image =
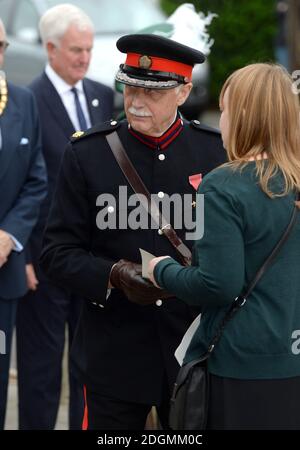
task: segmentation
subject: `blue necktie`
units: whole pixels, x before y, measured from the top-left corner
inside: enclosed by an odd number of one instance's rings
[[[80,130],[83,131],[87,130],[88,126],[79,100],[77,88],[74,87],[70,90],[73,92],[74,96],[75,103],[77,115],[80,127]]]

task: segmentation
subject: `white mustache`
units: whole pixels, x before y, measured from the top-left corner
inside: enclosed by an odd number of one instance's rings
[[[129,107],[128,112],[136,116],[141,117],[150,117],[153,115],[148,112],[144,110],[138,110],[134,107],[130,106],[132,107]]]

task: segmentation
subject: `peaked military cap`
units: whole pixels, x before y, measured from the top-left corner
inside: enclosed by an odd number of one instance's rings
[[[126,84],[139,87],[155,89],[166,89],[173,88],[181,84],[189,83],[192,79],[192,70],[194,65],[200,63],[204,63],[205,57],[201,52],[197,50],[164,37],[152,34],[133,34],[121,37],[116,44],[118,49],[123,53],[127,53],[125,64],[121,64],[118,72],[116,76],[116,81]]]

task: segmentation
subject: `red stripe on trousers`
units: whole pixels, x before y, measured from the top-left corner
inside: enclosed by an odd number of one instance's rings
[[[86,390],[86,386],[84,386],[84,404],[85,402],[84,414],[82,426],[82,430],[87,430],[88,428],[88,410],[87,399]]]

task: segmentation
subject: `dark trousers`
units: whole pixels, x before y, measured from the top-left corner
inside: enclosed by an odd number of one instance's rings
[[[144,430],[147,417],[153,405],[139,404],[112,398],[91,391],[87,389],[85,391],[85,411],[83,423],[83,429],[92,430]],[[156,406],[160,426],[164,429],[169,429],[169,411],[170,395],[168,387],[166,383],[163,389],[163,396],[160,404]],[[125,383],[123,388],[126,389]]]
[[[68,325],[69,345],[70,349],[81,308],[82,299],[71,295],[47,282],[40,281],[37,291],[29,293],[20,300],[17,316],[17,351],[18,373],[19,405],[19,428],[23,430],[52,430],[55,426],[60,399],[62,375],[62,364],[66,324]],[[81,429],[84,405],[83,389],[77,378],[73,364],[69,359],[69,381],[70,391],[69,414],[69,429]]]
[[[10,299],[8,300],[0,298],[0,430],[4,430],[5,415],[6,411],[9,371],[11,347],[12,335],[15,322],[17,303],[17,299]]]
[[[300,430],[300,377],[296,377],[280,379],[267,379],[245,380],[226,378],[211,375],[210,380],[210,402],[208,418],[208,429],[215,430]]]

